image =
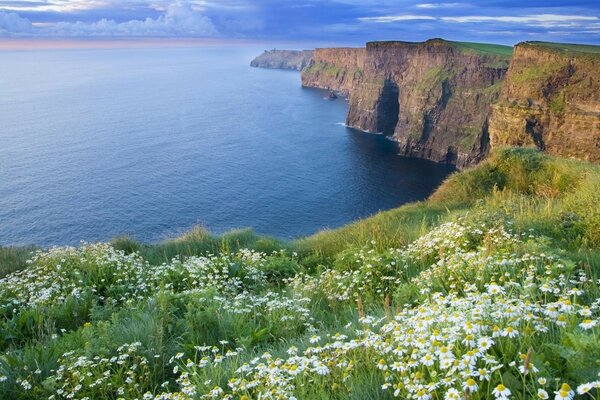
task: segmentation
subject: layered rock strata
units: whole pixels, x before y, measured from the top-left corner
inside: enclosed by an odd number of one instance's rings
[[[499,101],[493,105],[493,112],[489,129],[492,146],[534,146],[550,154],[596,162],[600,162],[600,46],[564,45],[545,43],[526,43],[517,44]]]

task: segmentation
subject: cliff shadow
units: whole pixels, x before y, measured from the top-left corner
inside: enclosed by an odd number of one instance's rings
[[[382,88],[377,106],[377,119],[376,126],[377,132],[380,132],[386,135],[393,135],[399,118],[400,105],[399,104],[400,89],[396,82],[391,79],[386,79]]]

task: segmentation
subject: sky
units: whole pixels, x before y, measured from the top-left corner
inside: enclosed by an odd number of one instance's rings
[[[235,40],[282,41],[316,43],[321,42],[357,45],[373,40],[398,40],[417,41],[438,37],[454,40],[498,43],[511,45],[521,41],[532,40],[600,44],[600,0],[379,0],[175,0],[0,0],[0,38],[56,39],[193,38],[208,38],[220,40]]]

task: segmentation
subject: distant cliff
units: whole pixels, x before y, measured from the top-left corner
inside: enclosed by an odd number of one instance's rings
[[[310,62],[313,56],[313,50],[307,50],[300,51],[292,50],[280,50],[272,49],[274,50],[266,51],[251,61],[251,66],[255,67],[277,69],[286,69],[302,71]]]
[[[347,120],[349,126],[372,132],[382,132],[391,136],[398,142],[401,154],[454,164],[460,167],[475,163],[488,153],[488,120],[491,113],[491,103],[498,98],[510,57],[510,49],[503,46],[487,46],[466,44],[435,39],[420,43],[398,42],[369,42],[365,49],[316,49],[313,62],[302,72],[302,83],[306,86],[337,90],[349,94],[349,109]]]
[[[500,98],[499,102],[493,106],[493,114],[490,123],[490,138],[493,146],[509,145],[528,146],[535,146],[551,154],[593,161],[600,162],[600,46],[567,45],[533,42],[527,42],[516,45],[514,54]]]

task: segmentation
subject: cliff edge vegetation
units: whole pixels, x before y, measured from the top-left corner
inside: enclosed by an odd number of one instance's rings
[[[476,167],[452,175],[427,201],[407,205],[346,226],[287,243],[239,231],[217,238],[200,229],[168,242],[150,245],[123,238],[110,243],[56,248],[29,253],[31,249],[1,249],[0,259],[5,261],[0,287],[0,394],[6,399],[233,399],[312,399],[467,398],[471,399],[592,398],[600,397],[600,193],[600,167],[584,162],[555,158],[529,148],[499,148]]]

